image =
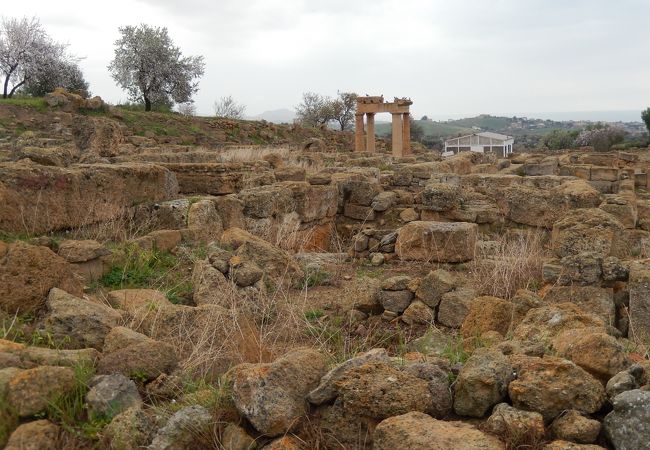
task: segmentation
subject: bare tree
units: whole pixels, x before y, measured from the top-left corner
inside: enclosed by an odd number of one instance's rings
[[[215,116],[223,118],[238,119],[242,119],[246,108],[245,105],[237,103],[232,96],[228,95],[229,96],[222,97],[217,101],[214,102],[214,108]]]
[[[11,18],[2,18],[0,25],[0,70],[4,77],[3,98],[12,97],[15,92],[30,80],[49,70],[54,62],[65,60],[66,45],[54,42],[43,29],[38,19],[34,17],[30,19],[25,17],[21,19]]]
[[[192,102],[185,102],[187,103],[182,103],[178,104],[178,112],[183,115],[188,116],[195,116],[196,114],[196,108],[194,103]]]
[[[333,119],[332,102],[330,98],[313,92],[303,93],[303,102],[295,108],[296,114],[296,120],[303,125],[314,127],[325,125]]]
[[[348,92],[338,92],[336,99],[332,101],[330,106],[332,114],[333,120],[339,123],[341,131],[352,128],[356,106],[357,94]]]
[[[194,56],[184,57],[179,48],[175,46],[169,36],[167,28],[152,27],[145,24],[120,27],[121,38],[115,42],[115,56],[108,68],[117,84],[127,91],[131,100],[144,102],[146,112],[151,110],[152,104],[159,103],[168,104],[189,102],[198,89],[198,81],[194,81],[202,76],[204,72],[203,56]]]

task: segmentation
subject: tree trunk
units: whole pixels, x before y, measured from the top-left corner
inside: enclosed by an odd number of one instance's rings
[[[144,96],[145,106],[145,111],[151,111],[151,107],[152,107],[150,99],[146,96]]]
[[[7,98],[7,93],[9,80],[10,78],[10,74],[7,74],[6,78],[5,78],[3,94],[3,98]]]
[[[8,95],[9,98],[11,98],[17,89],[21,86],[26,82],[26,79],[25,79],[19,83],[12,88]]]

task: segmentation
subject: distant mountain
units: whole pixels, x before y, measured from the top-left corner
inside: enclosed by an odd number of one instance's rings
[[[249,119],[254,120],[265,120],[272,123],[292,123],[295,117],[295,111],[284,108],[282,109],[270,110],[254,116],[249,117]]]

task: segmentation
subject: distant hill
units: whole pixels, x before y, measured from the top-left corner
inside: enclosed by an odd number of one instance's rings
[[[529,118],[525,117],[503,117],[484,114],[475,117],[443,121],[421,120],[414,121],[423,129],[425,137],[436,139],[445,139],[450,137],[482,131],[490,131],[515,136],[542,136],[554,130],[561,129],[567,130],[584,128],[590,122],[584,121],[561,121]],[[637,134],[643,131],[641,123],[620,123],[616,123],[632,134]],[[391,124],[387,122],[378,122],[376,126],[377,135],[388,135],[391,130]]]
[[[248,117],[248,119],[253,120],[265,120],[272,123],[292,123],[295,117],[295,111],[283,108],[282,109],[270,110],[254,116]]]

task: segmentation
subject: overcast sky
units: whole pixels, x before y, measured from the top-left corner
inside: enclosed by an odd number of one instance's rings
[[[211,114],[214,100],[228,94],[247,106],[246,113],[252,115],[268,110],[295,107],[306,90],[334,96],[338,90],[375,95],[412,97],[414,115],[473,115],[481,113],[504,114],[567,111],[640,110],[650,105],[650,0],[379,0],[369,1],[349,0],[312,1],[302,0],[142,0],[82,1],[22,0],[3,7],[2,15],[37,16],[53,38],[70,44],[70,51],[85,58],[81,64],[94,93],[113,103],[127,99],[126,94],[116,87],[106,68],[113,56],[113,43],[118,37],[118,26],[145,23],[169,28],[170,36],[186,55],[203,55],[207,66],[195,99],[199,114]]]

